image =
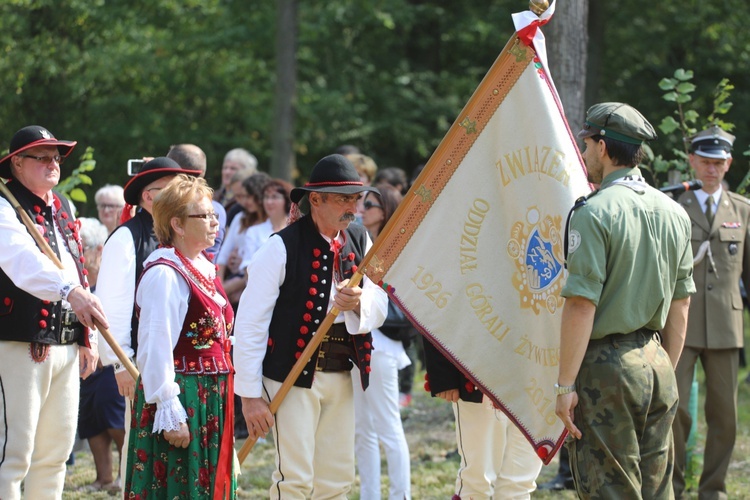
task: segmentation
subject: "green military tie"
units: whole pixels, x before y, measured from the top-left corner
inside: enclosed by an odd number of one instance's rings
[[[708,221],[710,228],[713,224],[714,217],[713,204],[713,198],[712,196],[708,196],[706,200],[706,209],[705,214]]]

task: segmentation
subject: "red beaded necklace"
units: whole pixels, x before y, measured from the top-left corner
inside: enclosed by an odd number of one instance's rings
[[[187,271],[189,276],[199,285],[201,286],[212,295],[216,293],[216,288],[215,284],[196,268],[189,259],[182,254],[176,247],[173,247],[175,253],[182,263]]]

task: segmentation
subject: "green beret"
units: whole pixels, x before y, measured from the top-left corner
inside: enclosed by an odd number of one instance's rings
[[[627,104],[612,102],[595,104],[589,108],[583,129],[577,135],[578,139],[599,135],[612,139],[636,145],[642,145],[644,141],[649,141],[658,139],[654,129],[648,121],[639,111]]]

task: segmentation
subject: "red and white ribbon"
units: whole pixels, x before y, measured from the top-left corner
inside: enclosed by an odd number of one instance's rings
[[[544,35],[539,28],[547,24],[553,15],[555,10],[555,1],[551,0],[549,8],[539,16],[530,10],[512,14],[513,22],[517,33],[521,41],[527,45],[532,44],[548,75],[550,75],[547,59],[545,41]]]

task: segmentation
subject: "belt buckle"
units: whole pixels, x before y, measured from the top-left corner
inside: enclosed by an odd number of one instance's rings
[[[61,322],[63,326],[69,326],[77,322],[77,317],[74,312],[70,309],[63,309],[61,316]]]
[[[67,326],[63,326],[61,329],[60,338],[60,344],[66,344],[70,343],[73,339],[75,334],[75,329],[71,327]]]
[[[321,366],[326,363],[325,353],[321,348],[318,352],[318,357],[316,361],[316,368],[315,366],[316,371],[323,371],[325,366]]]

